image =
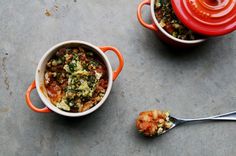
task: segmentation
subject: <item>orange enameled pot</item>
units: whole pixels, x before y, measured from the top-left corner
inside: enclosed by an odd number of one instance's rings
[[[29,107],[34,111],[36,112],[43,113],[54,112],[61,115],[69,117],[77,117],[84,116],[93,112],[99,108],[105,101],[110,93],[112,86],[113,82],[118,76],[122,69],[124,64],[124,60],[122,55],[119,51],[119,50],[115,48],[110,46],[106,46],[98,47],[91,44],[87,42],[75,40],[71,40],[73,41],[66,41],[58,44],[54,46],[45,53],[41,59],[37,67],[35,78],[35,80],[29,87],[26,92],[26,102]],[[49,61],[52,56],[57,50],[61,48],[74,47],[79,47],[77,46],[82,46],[87,48],[96,53],[104,62],[108,71],[108,86],[105,94],[101,101],[93,107],[88,110],[84,112],[80,112],[76,113],[72,112],[67,112],[62,110],[58,108],[53,104],[51,102],[48,96],[47,95],[44,83],[44,76],[47,62]],[[30,95],[33,89],[35,89],[36,87],[38,94],[45,106],[44,108],[37,108],[32,102],[30,98]],[[113,51],[116,55],[117,56],[119,61],[119,65],[117,69],[113,71],[110,63],[109,60],[105,54],[108,51]]]
[[[155,12],[154,7],[155,9],[155,0],[143,0],[139,5],[138,7],[137,14],[138,19],[141,24],[142,25],[147,28],[157,33],[158,36],[164,41],[169,44],[174,45],[172,46],[183,47],[190,47],[192,46],[197,45],[207,40],[206,39],[206,38],[194,40],[182,40],[174,37],[165,31],[160,25],[157,19],[156,20]],[[152,23],[150,24],[147,23],[143,20],[142,15],[142,9],[144,5],[149,5],[151,10]]]

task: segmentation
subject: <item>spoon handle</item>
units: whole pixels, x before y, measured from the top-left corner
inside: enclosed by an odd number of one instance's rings
[[[214,116],[204,118],[188,119],[179,119],[184,122],[199,121],[236,121],[236,111],[231,112],[227,113]]]

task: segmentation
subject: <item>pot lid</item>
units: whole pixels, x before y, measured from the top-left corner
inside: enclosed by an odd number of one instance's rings
[[[176,15],[182,22],[184,24],[190,29],[200,34],[206,35],[209,36],[217,36],[226,34],[236,30],[236,0],[171,0],[172,6],[174,11]]]

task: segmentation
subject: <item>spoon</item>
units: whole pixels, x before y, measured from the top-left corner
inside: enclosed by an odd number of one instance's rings
[[[236,111],[231,112],[214,116],[207,117],[203,118],[187,119],[181,118],[177,118],[173,116],[169,115],[170,114],[166,112],[162,112],[158,110],[154,110],[152,111],[148,111],[140,113],[138,118],[136,122],[136,125],[139,131],[143,133],[147,136],[161,135],[166,133],[177,126],[187,123],[197,122],[210,121],[236,121]],[[165,119],[165,122],[163,126],[159,126],[160,123],[159,122],[160,119],[155,119],[155,114],[157,113],[162,116],[161,120]],[[164,125],[167,123],[167,126]],[[160,130],[161,127],[161,132]],[[163,116],[164,114],[164,118]]]

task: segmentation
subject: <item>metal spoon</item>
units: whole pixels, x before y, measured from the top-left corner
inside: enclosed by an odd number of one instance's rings
[[[168,112],[164,112],[159,110],[150,110],[152,111],[147,111],[141,112],[136,120],[136,126],[139,132],[140,132],[147,136],[153,136],[157,135],[158,136],[164,134],[177,126],[182,124],[194,122],[213,121],[236,121],[236,111],[223,114],[209,117],[201,118],[190,119],[178,118],[171,116]]]
[[[209,117],[201,118],[190,119],[178,118],[174,117],[170,115],[169,118],[170,116],[170,121],[174,122],[173,123],[171,127],[169,129],[162,133],[163,134],[169,131],[179,125],[186,123],[194,122],[211,121],[236,121],[236,111],[232,111],[234,112],[231,112],[219,115]]]

